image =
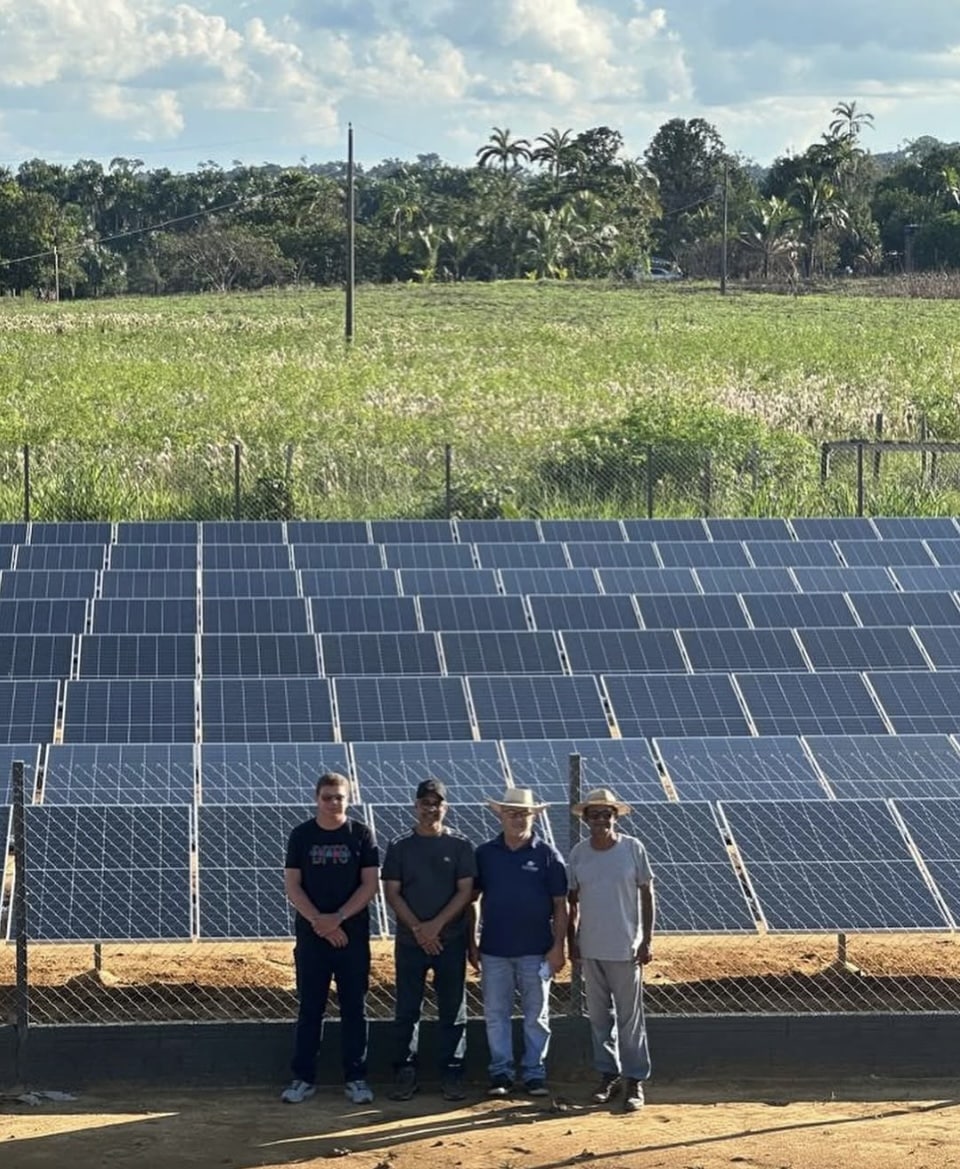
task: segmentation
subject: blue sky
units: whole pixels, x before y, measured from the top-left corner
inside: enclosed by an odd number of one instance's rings
[[[864,139],[872,150],[888,150],[923,134],[960,139],[960,1],[950,0],[806,0],[802,6],[757,0],[256,0],[0,0],[0,165],[14,167],[28,157],[58,160],[136,156],[153,165],[186,171],[203,160],[288,163],[345,157],[345,124],[356,125],[358,159],[367,162],[434,151],[450,162],[468,164],[495,124],[532,139],[550,127],[582,129],[605,123],[623,132],[629,154],[641,155],[658,126],[671,117],[703,117],[715,124],[729,147],[761,163],[804,147],[824,132],[836,102],[853,100],[874,114],[877,128]]]

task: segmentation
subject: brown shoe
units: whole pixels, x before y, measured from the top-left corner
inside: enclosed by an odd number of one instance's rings
[[[619,1074],[611,1073],[605,1073],[602,1077],[598,1087],[591,1097],[592,1102],[599,1105],[609,1104],[617,1094],[622,1082]]]
[[[645,1101],[644,1096],[644,1091],[640,1081],[636,1079],[628,1078],[626,1081],[626,1087],[624,1101],[624,1112],[631,1112],[639,1111],[644,1105]]]

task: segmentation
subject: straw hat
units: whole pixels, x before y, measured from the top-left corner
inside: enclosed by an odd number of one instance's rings
[[[599,788],[589,791],[582,802],[574,805],[572,810],[575,815],[582,816],[587,807],[609,807],[614,808],[618,816],[628,815],[632,810],[631,806],[619,800],[611,789]]]
[[[533,791],[529,789],[507,788],[500,799],[488,798],[486,803],[495,810],[503,808],[519,808],[535,812],[539,812],[546,808],[547,804],[537,802]]]

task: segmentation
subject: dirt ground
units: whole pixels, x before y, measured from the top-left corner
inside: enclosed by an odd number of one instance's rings
[[[256,1169],[291,1165],[319,1167],[334,1161],[348,1169],[550,1169],[587,1164],[604,1169],[853,1169],[941,1169],[960,1165],[960,1086],[955,1082],[806,1083],[769,1085],[650,1085],[647,1108],[633,1116],[583,1107],[584,1085],[561,1086],[553,1102],[479,1102],[467,1107],[446,1104],[426,1091],[408,1105],[379,1101],[359,1109],[346,1105],[333,1088],[300,1106],[284,1106],[275,1095],[249,1090],[176,1092],[114,1091],[81,1096],[73,1103],[42,1103],[34,1108],[0,1096],[0,1164],[5,1169],[95,1169],[221,1167]]]

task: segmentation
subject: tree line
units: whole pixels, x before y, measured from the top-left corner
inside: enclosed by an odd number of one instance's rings
[[[653,261],[695,277],[717,276],[726,237],[728,271],[733,278],[800,279],[835,273],[861,274],[960,267],[960,145],[923,136],[892,155],[871,155],[864,140],[875,119],[854,102],[840,102],[822,136],[799,154],[782,156],[765,170],[728,151],[717,129],[704,119],[671,119],[659,128],[641,157],[628,157],[621,133],[604,125],[584,130],[550,128],[532,141],[495,126],[470,167],[450,166],[433,153],[412,161],[389,159],[356,173],[356,275],[365,282],[621,277],[643,278]],[[117,157],[105,167],[90,159],[66,166],[33,158],[13,172],[0,168],[0,292],[81,297],[341,283],[345,278],[347,167],[341,162],[290,167],[201,164],[192,173],[146,168],[140,159]]]

